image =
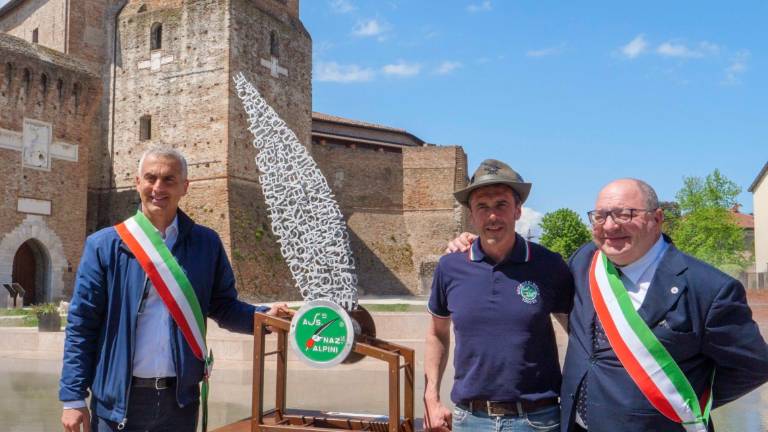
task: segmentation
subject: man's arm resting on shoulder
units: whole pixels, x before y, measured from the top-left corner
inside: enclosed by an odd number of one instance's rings
[[[469,250],[472,243],[476,240],[478,236],[474,234],[467,232],[462,232],[459,236],[452,240],[448,242],[445,252],[446,253],[465,252]]]
[[[450,319],[432,315],[425,338],[425,348],[424,367],[426,380],[424,397],[425,409],[425,430],[449,430],[451,422],[451,411],[440,402],[440,385],[447,362],[450,345]]]
[[[713,408],[737,399],[768,381],[768,346],[760,334],[758,326],[752,319],[752,314],[746,300],[746,293],[740,282],[732,280],[722,288],[713,302],[707,315],[703,352],[716,363],[713,393]]]

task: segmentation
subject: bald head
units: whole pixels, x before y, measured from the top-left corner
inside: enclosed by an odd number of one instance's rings
[[[649,209],[655,209],[659,207],[659,202],[658,197],[654,189],[646,182],[642,180],[633,178],[621,178],[613,181],[604,186],[601,190],[598,199],[605,192],[614,192],[618,190],[629,192],[633,191],[638,194],[644,202],[644,208]]]
[[[653,245],[660,238],[663,219],[663,212],[659,209],[658,198],[652,187],[642,180],[627,178],[612,181],[599,192],[594,209],[604,213],[608,212],[621,213],[629,216],[629,220],[617,223],[614,217],[606,217],[604,224],[593,224],[592,231],[595,242],[611,261],[618,265],[627,265],[641,258]]]

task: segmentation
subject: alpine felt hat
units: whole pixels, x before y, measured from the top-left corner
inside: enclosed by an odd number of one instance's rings
[[[466,188],[454,192],[454,196],[458,202],[469,208],[469,198],[472,192],[481,187],[497,184],[503,184],[512,188],[518,195],[520,200],[520,204],[524,203],[529,195],[532,184],[526,183],[520,175],[505,163],[492,159],[485,159],[480,165],[473,174]]]

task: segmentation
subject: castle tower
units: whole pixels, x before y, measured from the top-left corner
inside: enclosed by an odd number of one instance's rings
[[[176,147],[188,157],[190,189],[180,206],[198,222],[216,230],[221,236],[236,272],[241,293],[250,298],[267,299],[297,293],[271,234],[254,160],[256,154],[242,108],[235,92],[232,76],[241,71],[257,86],[273,108],[285,119],[301,140],[309,147],[311,128],[311,38],[299,20],[298,0],[129,0],[119,14],[117,25],[117,50],[110,122],[105,157],[111,162],[104,167],[102,193],[94,198],[99,212],[98,225],[113,224],[135,212],[139,201],[134,188],[137,161],[144,149],[161,144]]]
[[[0,31],[71,56],[81,61],[94,71],[99,70],[105,59],[106,30],[105,21],[110,0],[80,0],[76,1],[58,0],[12,0],[0,9]]]

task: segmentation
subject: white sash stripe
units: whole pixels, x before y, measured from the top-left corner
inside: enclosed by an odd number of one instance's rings
[[[615,296],[611,290],[604,264],[597,262],[595,274],[598,287],[601,292],[607,308],[621,337],[640,365],[669,401],[672,407],[684,423],[695,422],[696,418],[685,401],[669,378],[650,353],[629,324],[620,308]],[[707,432],[706,426],[699,424],[692,429],[685,425],[686,430]],[[601,255],[598,260],[602,259]]]
[[[194,314],[191,309],[187,300],[171,271],[170,270],[140,226],[131,217],[124,222],[127,229],[134,237],[155,266],[168,289],[185,318],[195,339],[198,343],[201,349],[203,357],[207,355],[207,350],[204,337],[201,333]]]

